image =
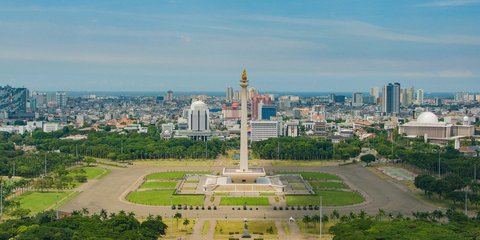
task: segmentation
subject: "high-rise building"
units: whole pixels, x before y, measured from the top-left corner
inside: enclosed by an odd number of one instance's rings
[[[258,89],[257,91],[254,87],[250,87],[248,90],[248,99],[246,100],[250,101],[254,96],[258,95]]]
[[[416,103],[419,105],[423,105],[424,101],[424,93],[423,89],[418,89],[417,92]]]
[[[379,87],[374,87],[370,88],[370,96],[373,96],[374,97],[374,101],[376,101],[373,103],[377,103],[378,101],[379,96],[380,98],[380,92]]]
[[[279,136],[279,122],[277,121],[251,121],[251,141],[258,141],[265,140],[270,138],[274,138]]]
[[[383,88],[382,95],[382,112],[386,114],[392,115],[396,115],[400,113],[400,96],[401,88],[399,83],[388,83],[390,84],[384,86]]]
[[[240,101],[240,92],[237,90],[235,90],[233,96],[233,100],[236,102]]]
[[[27,108],[29,93],[28,89],[24,88],[16,88],[8,86],[0,87],[0,111],[9,113],[20,112],[26,112]]]
[[[190,110],[189,108],[188,113],[188,130],[195,131],[206,131],[210,130],[209,123],[209,110],[207,106],[204,102],[200,101],[196,101],[191,104]]]
[[[167,92],[165,97],[165,101],[173,101],[173,92],[174,91],[170,90],[168,91]]]
[[[260,95],[256,94],[258,95],[253,96],[251,100],[251,120],[256,120],[261,119],[261,112],[262,108],[260,108],[264,105],[273,105],[273,101],[268,94]]]
[[[358,92],[354,92],[352,95],[352,106],[362,106],[363,104],[363,93]]]
[[[415,91],[414,87],[412,87],[408,89],[407,92],[407,101],[408,105],[410,105],[414,103],[415,95]]]
[[[264,120],[270,120],[271,117],[275,117],[277,113],[277,109],[275,105],[267,105],[262,103],[260,108],[258,109],[262,112],[259,113],[259,119]]]
[[[55,94],[55,98],[56,106],[61,108],[66,107],[67,103],[67,97],[65,92],[56,92]]]
[[[226,89],[226,99],[228,102],[232,102],[233,98],[233,88],[229,86]]]

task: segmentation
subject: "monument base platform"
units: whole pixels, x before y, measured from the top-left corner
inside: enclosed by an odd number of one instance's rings
[[[222,176],[231,178],[231,183],[256,183],[257,179],[257,178],[266,176],[266,172],[265,172],[264,168],[250,168],[246,171],[242,171],[241,169],[237,168],[224,168],[223,171]]]

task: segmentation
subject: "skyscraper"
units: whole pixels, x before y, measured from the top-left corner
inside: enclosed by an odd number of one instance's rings
[[[379,96],[380,98],[380,92],[379,87],[372,87],[370,90],[370,96],[373,96],[375,100],[374,100],[376,104],[378,101]]]
[[[204,102],[200,101],[196,101],[191,104],[191,108],[188,111],[188,129],[192,131],[207,131],[210,129],[209,126],[209,110],[207,106]]]
[[[416,103],[419,105],[423,105],[424,101],[424,93],[423,89],[418,89],[417,92]]]
[[[384,86],[382,92],[382,113],[383,113],[391,115],[395,115],[400,113],[400,96],[401,88],[399,83],[388,83],[390,84]]]
[[[354,92],[352,95],[352,106],[362,106],[363,104],[363,93],[358,92]]]
[[[233,100],[236,102],[240,101],[240,92],[237,90],[235,90],[233,96]]]
[[[171,90],[167,91],[167,93],[165,97],[165,101],[173,101],[173,92],[174,91]]]
[[[228,102],[232,102],[233,98],[233,88],[229,86],[226,89],[226,99]]]
[[[252,97],[251,102],[251,120],[256,120],[261,119],[261,114],[263,104],[264,105],[273,105],[273,100],[269,97],[271,96],[264,94],[266,95],[256,95]]]
[[[66,107],[67,103],[67,97],[65,92],[56,92],[56,106],[62,108],[62,107]]]

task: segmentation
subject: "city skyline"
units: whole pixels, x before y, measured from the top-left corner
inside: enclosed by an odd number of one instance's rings
[[[366,3],[350,1],[340,3],[307,1],[292,3],[284,2],[271,9],[272,2],[243,1],[207,2],[179,2],[175,1],[134,3],[109,1],[98,3],[92,1],[76,2],[5,2],[0,4],[0,30],[4,33],[0,43],[0,83],[42,90],[64,90],[68,91],[107,90],[117,91],[174,90],[222,91],[226,85],[234,85],[242,68],[246,67],[257,88],[275,91],[356,91],[390,82],[400,82],[405,86],[413,86],[435,92],[480,91],[473,83],[478,82],[480,32],[478,24],[480,1],[460,0],[430,0],[393,2],[373,1]]]

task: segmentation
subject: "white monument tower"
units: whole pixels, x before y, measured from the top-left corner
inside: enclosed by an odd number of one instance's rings
[[[245,68],[243,71],[242,78],[240,81],[241,91],[241,124],[240,147],[240,161],[239,168],[224,168],[223,175],[231,178],[232,182],[237,183],[255,183],[258,177],[262,177],[266,175],[264,168],[249,168],[248,163],[248,143],[247,126],[248,122],[247,117],[247,108],[248,110],[247,101],[247,90],[248,82]]]
[[[244,68],[242,75],[242,80],[240,81],[241,91],[241,119],[240,154],[240,170],[243,172],[248,172],[248,146],[247,123],[247,90],[248,82],[246,74],[246,70]]]

